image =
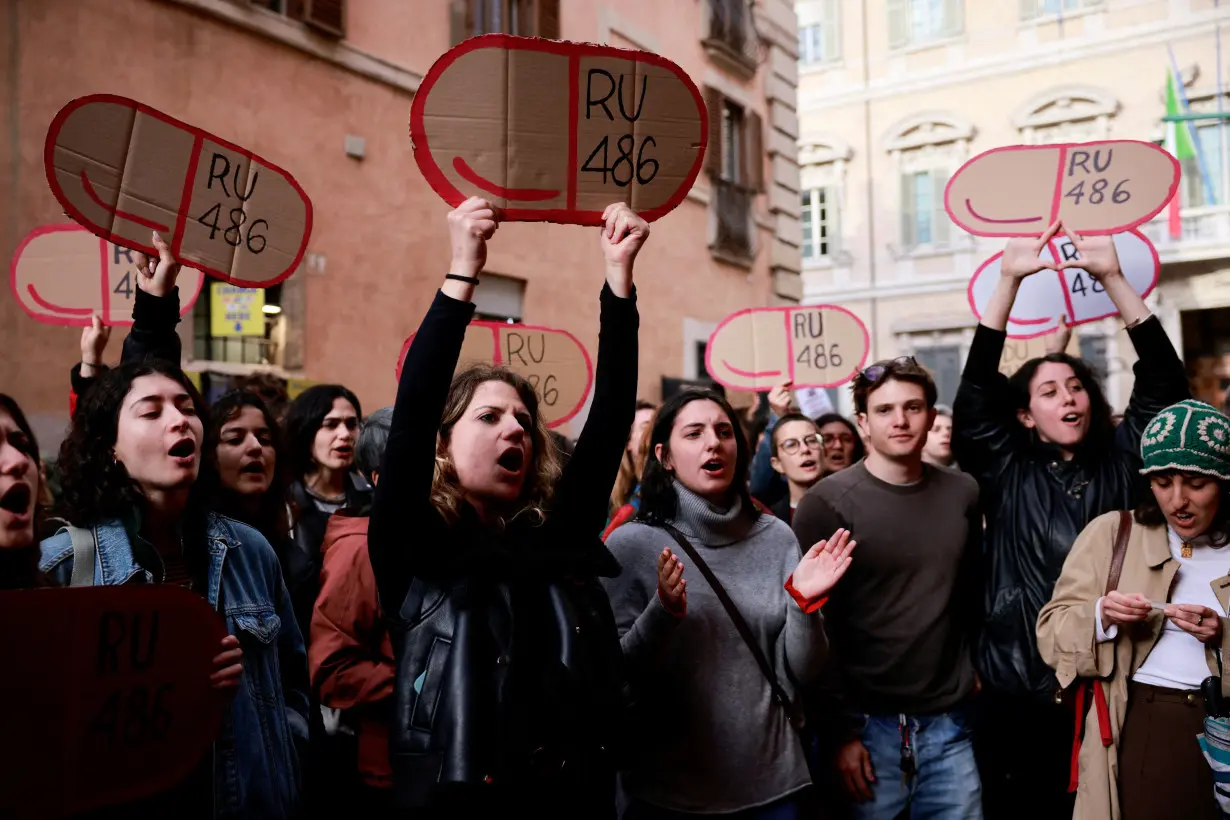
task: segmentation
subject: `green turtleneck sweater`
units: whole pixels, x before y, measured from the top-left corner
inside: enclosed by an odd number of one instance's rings
[[[623,569],[619,577],[603,580],[612,603],[637,702],[648,719],[637,729],[644,733],[635,768],[624,773],[623,785],[632,797],[675,811],[723,814],[756,807],[781,799],[811,784],[806,759],[799,737],[716,595],[684,554],[679,555],[687,582],[687,613],[679,619],[668,612],[657,597],[657,559],[664,546],[681,553],[666,530],[633,521],[612,532],[606,544]],[[678,511],[672,524],[687,537],[723,585],[752,630],[784,689],[796,699],[796,684],[815,681],[826,656],[827,647],[820,613],[806,615],[783,588],[801,558],[799,545],[787,523],[740,508],[720,509],[676,483]]]

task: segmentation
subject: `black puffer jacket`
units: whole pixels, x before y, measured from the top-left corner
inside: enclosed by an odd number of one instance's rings
[[[390,746],[395,798],[400,808],[426,811],[428,816],[470,817],[495,812],[541,817],[614,817],[615,738],[622,720],[623,658],[610,605],[597,577],[616,575],[620,569],[599,538],[622,453],[633,421],[637,380],[638,316],[634,298],[620,299],[604,287],[601,299],[601,328],[591,412],[556,488],[553,509],[541,525],[523,515],[498,532],[480,524],[472,508],[463,504],[459,521],[447,522],[430,501],[438,433],[450,382],[474,306],[438,293],[407,352],[371,515],[369,553],[383,610],[388,614],[397,667]]]
[[[1152,316],[1127,332],[1140,358],[1134,367],[1135,384],[1122,424],[1113,432],[1113,441],[1087,443],[1067,462],[1056,447],[1042,443],[1019,423],[1007,378],[997,370],[1007,334],[978,325],[955,403],[953,449],[961,468],[978,479],[986,525],[987,617],[975,661],[985,685],[1012,695],[1051,699],[1057,692],[1057,680],[1038,654],[1035,627],[1039,611],[1050,598],[1072,544],[1088,523],[1105,512],[1133,507],[1145,485],[1138,475],[1140,440],[1147,423],[1166,406],[1190,397],[1185,371],[1159,321]]]

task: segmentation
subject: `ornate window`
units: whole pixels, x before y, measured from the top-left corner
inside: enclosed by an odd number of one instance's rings
[[[1051,144],[1061,142],[1081,142],[1108,138],[1110,133],[1110,120],[1119,110],[1119,103],[1112,93],[1091,86],[1074,85],[1054,88],[1035,96],[1018,109],[1013,118],[1014,123],[1021,133],[1024,144]]]
[[[949,178],[968,157],[969,144],[974,132],[972,124],[958,115],[942,112],[924,112],[899,121],[886,135],[886,147],[892,157],[900,179],[899,213],[901,219],[899,241],[900,250],[905,252],[951,248],[953,237],[953,228],[943,206],[944,191]]]

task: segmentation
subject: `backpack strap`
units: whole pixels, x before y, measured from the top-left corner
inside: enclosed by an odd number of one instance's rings
[[[72,542],[74,563],[70,583],[71,587],[94,586],[94,574],[97,545],[95,536],[92,528],[81,528],[69,525],[61,529],[69,533]]]

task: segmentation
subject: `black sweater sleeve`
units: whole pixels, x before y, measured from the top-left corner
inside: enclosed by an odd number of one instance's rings
[[[430,495],[434,472],[437,435],[451,381],[461,350],[465,333],[476,307],[438,292],[415,335],[403,365],[387,443],[372,504],[368,534],[369,554],[383,612],[397,614],[415,573],[431,560],[420,551],[447,548],[447,526],[431,504]]]
[[[1127,331],[1139,358],[1134,367],[1134,385],[1122,424],[1116,429],[1116,447],[1131,458],[1139,458],[1140,442],[1145,428],[1160,411],[1173,404],[1191,397],[1189,384],[1184,367],[1162,325],[1155,316],[1150,317]]]
[[[982,487],[993,486],[999,474],[1009,462],[1016,448],[1021,428],[1017,420],[1006,377],[998,369],[1007,333],[979,324],[976,329],[953,408],[953,454],[962,470],[975,477]]]
[[[600,534],[607,518],[609,500],[635,414],[639,350],[638,344],[639,322],[635,291],[627,298],[619,298],[604,284],[600,299],[600,330],[593,399],[588,418],[556,490],[554,508],[556,515],[564,516],[581,532]]]
[[[123,344],[121,362],[139,361],[147,357],[168,361],[178,366],[181,361],[182,343],[175,329],[180,320],[179,288],[175,287],[167,296],[161,297],[152,295],[138,288],[134,293],[133,325]],[[97,378],[82,376],[77,362],[70,371],[70,382],[73,392],[79,400],[87,393]],[[102,372],[107,369],[100,363],[96,370]]]

